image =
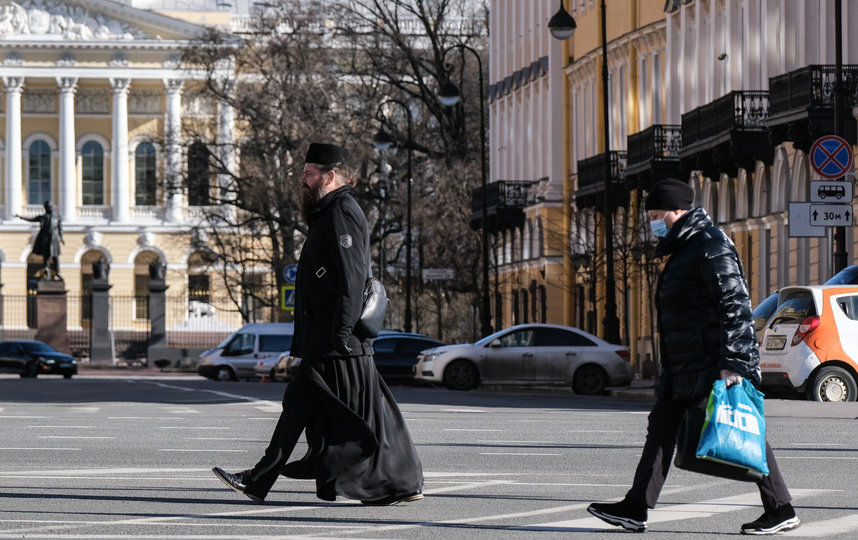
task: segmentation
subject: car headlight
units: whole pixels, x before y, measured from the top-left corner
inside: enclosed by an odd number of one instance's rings
[[[432,354],[425,355],[423,361],[424,359],[424,363],[434,362],[433,361],[438,358],[439,354],[437,353],[430,353]]]
[[[47,359],[42,357],[38,357],[38,360],[43,363],[48,364],[54,364],[56,360],[52,359]]]

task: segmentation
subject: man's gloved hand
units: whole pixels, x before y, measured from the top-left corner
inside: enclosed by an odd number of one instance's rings
[[[720,376],[721,380],[725,381],[726,388],[736,384],[742,383],[742,376],[730,370],[722,369],[720,372]]]

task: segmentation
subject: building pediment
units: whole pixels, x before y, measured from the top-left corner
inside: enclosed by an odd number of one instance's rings
[[[165,39],[176,40],[194,39],[204,31],[202,27],[149,11],[138,10],[107,0],[0,0],[0,40],[8,42],[44,42],[48,41],[65,42],[109,41],[120,42],[148,41]]]

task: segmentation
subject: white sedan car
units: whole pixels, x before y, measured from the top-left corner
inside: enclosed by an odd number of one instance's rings
[[[541,324],[526,324],[499,331],[472,344],[451,345],[425,350],[419,356],[415,371],[416,379],[428,382],[439,382],[454,390],[468,390],[482,384],[545,385],[570,385],[576,393],[594,395],[603,393],[607,386],[621,386],[630,383],[633,374],[627,347],[610,344],[599,338],[583,331],[565,326]]]

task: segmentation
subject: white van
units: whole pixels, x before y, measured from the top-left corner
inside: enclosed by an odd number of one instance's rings
[[[257,377],[254,368],[260,360],[271,357],[275,359],[284,351],[288,351],[291,347],[294,331],[294,323],[249,323],[224,340],[220,345],[201,354],[197,373],[207,378],[218,380],[230,380],[247,379]]]

